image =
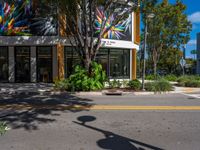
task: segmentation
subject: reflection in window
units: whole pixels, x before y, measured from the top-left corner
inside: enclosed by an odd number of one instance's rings
[[[96,62],[97,62],[102,65],[103,69],[105,70],[107,75],[109,78],[128,79],[130,78],[130,50],[116,49],[100,49],[96,57]],[[65,47],[65,77],[69,77],[73,72],[74,66],[78,65],[81,63],[78,55],[74,50],[72,47]]]
[[[38,47],[37,50],[37,78],[38,82],[52,82],[52,47]]]
[[[106,71],[107,76],[109,76],[109,70],[108,72],[109,68],[108,58],[109,60],[108,56],[110,56],[108,54],[109,50],[107,49],[100,49],[96,57],[96,59],[97,63],[101,64],[103,69]]]
[[[0,47],[0,82],[8,82],[8,48],[6,47]]]
[[[110,52],[110,77],[113,78],[129,78],[130,66],[130,52],[131,51],[127,50],[111,49]]]
[[[80,59],[76,51],[71,47],[65,47],[64,54],[65,60],[64,58],[65,62],[65,77],[69,77],[73,72],[74,68],[76,65],[80,65],[81,63]]]
[[[26,83],[30,82],[30,47],[15,47],[15,81],[18,82],[22,83]]]

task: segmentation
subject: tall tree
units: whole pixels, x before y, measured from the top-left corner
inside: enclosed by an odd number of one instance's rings
[[[164,53],[161,53],[160,59],[158,63],[158,68],[162,70],[164,70],[168,73],[173,74],[178,74],[178,72],[180,64],[179,63],[181,59],[183,56],[183,52],[180,50],[176,48],[172,47],[168,47],[166,51],[161,51]]]
[[[166,54],[161,56],[167,56],[167,51],[172,47],[179,49],[182,44],[186,44],[189,40],[189,34],[191,30],[192,26],[190,22],[188,21],[187,16],[185,13],[186,7],[180,0],[177,0],[175,4],[171,4],[167,1],[169,0],[164,0],[161,2],[153,1],[153,5],[144,5],[142,12],[144,17],[143,21],[143,23],[146,18],[145,18],[148,14],[149,13],[154,13],[155,17],[154,18],[150,20],[150,19],[147,20],[148,26],[148,36],[147,41],[148,53],[149,59],[151,59],[153,63],[154,74],[158,73],[157,72],[157,65],[160,60],[161,54]],[[148,0],[144,2],[143,3],[151,2],[153,0]]]
[[[62,24],[65,29],[66,37],[79,55],[82,63],[87,70],[90,71],[90,66],[92,61],[94,61],[99,49],[102,45],[102,39],[109,33],[107,32],[112,32],[115,27],[120,24],[127,19],[132,12],[138,8],[138,0],[128,0],[124,1],[118,0],[54,0],[58,5],[60,13],[58,14],[64,14],[66,19],[66,24]],[[96,27],[99,31],[95,30],[95,29],[95,24],[99,24]],[[100,14],[97,18],[97,13]]]

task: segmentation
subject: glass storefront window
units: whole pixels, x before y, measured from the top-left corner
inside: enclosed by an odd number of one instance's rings
[[[6,47],[0,47],[0,82],[8,82],[8,48]]]
[[[16,82],[20,82],[25,83],[30,82],[30,47],[15,47],[15,80]]]
[[[73,72],[74,68],[76,65],[80,65],[81,63],[80,59],[77,53],[73,47],[65,47],[64,54],[65,60],[64,58],[65,64],[65,76],[66,78],[70,76]]]
[[[123,50],[119,50],[111,49],[110,52],[110,77],[113,78],[120,78],[118,77],[122,78],[124,69],[123,60]]]
[[[107,76],[112,79],[112,78],[117,79],[129,79],[130,77],[130,50],[118,49],[100,49],[96,57],[96,62],[101,64],[103,68],[106,72]],[[74,66],[79,65],[81,64],[80,59],[78,55],[72,47],[65,47],[65,76],[66,78],[70,76],[73,72]]]
[[[124,50],[123,58],[124,62],[124,68],[123,77],[126,78],[130,78],[130,50]]]
[[[52,47],[48,47],[48,46],[46,47],[37,47],[37,81],[39,82],[43,82],[48,83],[53,81],[52,76],[52,62],[53,64],[52,57]]]
[[[107,49],[100,49],[99,52],[96,57],[96,62],[102,65],[102,68],[106,71],[107,77],[109,74],[109,70],[108,72],[109,68],[109,61],[108,63],[109,56],[108,58],[109,54],[108,56],[109,52],[108,54],[109,50]]]

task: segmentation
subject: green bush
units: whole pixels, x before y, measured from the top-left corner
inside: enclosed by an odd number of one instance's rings
[[[158,80],[153,82],[150,82],[145,84],[145,88],[147,91],[160,92],[164,92],[171,91],[173,89],[171,84],[167,81],[163,79]]]
[[[113,81],[108,81],[109,88],[119,88],[123,85],[122,84],[119,80],[114,79]]]
[[[129,81],[128,85],[131,89],[136,90],[140,90],[141,88],[141,82],[138,80],[137,79]]]
[[[62,80],[60,81],[56,81],[55,84],[55,88],[60,90],[75,91],[90,91],[99,90],[104,88],[104,83],[106,79],[106,74],[101,65],[96,63],[97,62],[92,62],[91,67],[91,74],[89,75],[86,69],[80,66],[76,66],[73,74],[67,79]]]
[[[70,88],[70,84],[68,79],[64,79],[62,80],[55,80],[54,87],[55,89],[62,90],[68,90]]]
[[[147,82],[149,83],[145,83],[145,90],[148,91],[154,91],[155,92],[156,91],[156,87],[155,82]]]
[[[185,87],[200,87],[200,81],[196,80],[190,80],[185,82]]]
[[[1,135],[5,134],[8,129],[9,131],[9,128],[8,128],[6,123],[4,122],[0,122],[0,135]]]
[[[104,88],[104,83],[106,79],[106,74],[101,65],[96,63],[97,62],[92,62],[91,67],[92,67],[91,74],[89,77],[87,70],[80,66],[76,66],[75,68],[75,72],[69,77],[69,82],[71,86],[70,89],[72,91],[90,91],[99,90]]]
[[[128,80],[124,80],[122,81],[122,85],[124,88],[128,87],[129,80],[128,82]]]
[[[184,75],[186,76],[182,76],[177,79],[177,81],[179,86],[183,86],[184,88],[184,86],[193,87],[197,87],[198,83],[194,83],[197,82],[199,82],[200,80],[200,76],[194,75]],[[192,86],[193,85],[195,86]]]
[[[174,74],[171,74],[164,76],[164,79],[168,81],[175,81],[173,82],[177,81],[177,76],[173,75]]]
[[[160,76],[158,75],[151,74],[146,76],[145,75],[145,80],[155,80],[160,79]]]

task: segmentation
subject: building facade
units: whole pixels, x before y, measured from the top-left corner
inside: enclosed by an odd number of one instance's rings
[[[197,74],[200,74],[200,33],[197,33]]]
[[[17,4],[13,4],[8,0],[5,1],[0,1],[1,5],[0,6],[0,82],[11,82],[9,83],[18,82],[26,83],[33,82],[52,82],[57,78],[61,79],[67,77],[71,74],[74,65],[79,63],[79,59],[77,54],[73,50],[70,43],[62,32],[63,28],[59,26],[63,20],[62,15],[56,13],[54,6],[46,6],[45,3],[40,2],[30,3],[28,0],[24,1],[20,0]],[[97,62],[101,63],[107,74],[110,78],[121,79],[136,79],[136,53],[139,48],[140,36],[140,16],[139,12],[135,12],[129,15],[129,26],[127,30],[125,30],[122,37],[110,38],[106,38],[102,40],[102,46],[96,58]]]

